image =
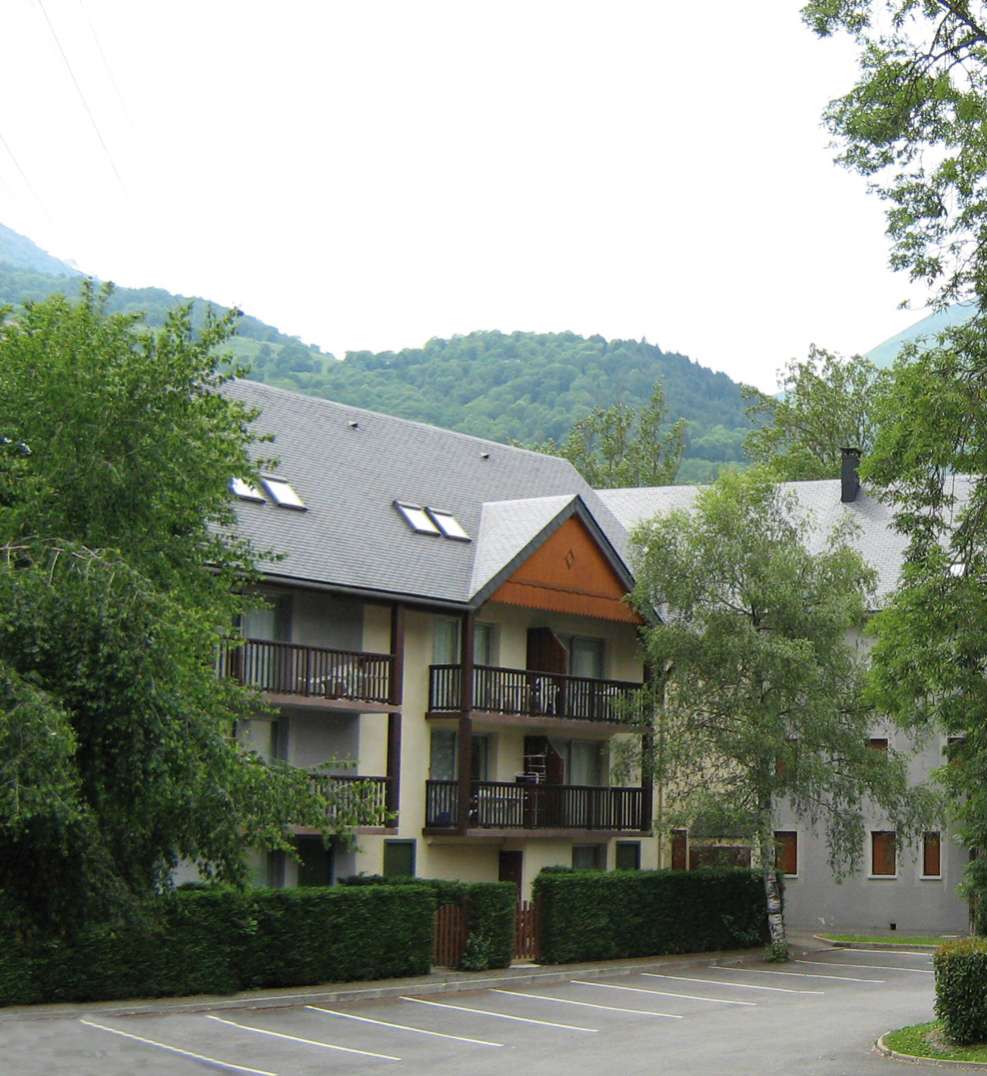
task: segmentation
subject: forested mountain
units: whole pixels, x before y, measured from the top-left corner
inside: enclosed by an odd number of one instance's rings
[[[866,357],[880,368],[890,367],[901,349],[906,343],[923,338],[933,338],[939,333],[968,319],[975,310],[971,306],[956,304],[927,316],[869,351]]]
[[[484,332],[428,341],[423,347],[392,352],[349,352],[342,361],[245,314],[233,346],[238,358],[251,366],[251,377],[272,384],[501,441],[532,443],[563,439],[573,423],[595,408],[621,401],[638,408],[647,402],[656,379],[661,379],[665,394],[667,423],[683,418],[687,423],[687,442],[679,482],[709,480],[723,462],[743,462],[742,440],[747,426],[739,386],[724,374],[708,370],[681,354],[667,352],[645,341],[586,338],[572,333]],[[0,226],[0,304],[16,304],[56,293],[77,294],[81,277],[75,269],[40,250],[28,239]],[[109,305],[112,311],[142,311],[150,324],[160,324],[171,307],[188,299],[157,288],[116,288]],[[207,302],[195,299],[200,318]]]

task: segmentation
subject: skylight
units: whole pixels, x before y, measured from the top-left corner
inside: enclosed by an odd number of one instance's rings
[[[264,475],[262,479],[264,485],[271,498],[277,506],[305,511],[306,506],[300,497],[287,481],[279,477]]]
[[[261,503],[265,503],[265,499],[262,493],[254,486],[243,479],[234,477],[230,480],[229,489],[234,495],[243,500]]]
[[[469,535],[454,516],[448,512],[428,507],[428,515],[446,538],[462,541],[470,541],[471,539]]]
[[[425,509],[421,506],[405,502],[395,501],[394,505],[414,532],[436,536],[441,533],[438,527],[429,516]]]

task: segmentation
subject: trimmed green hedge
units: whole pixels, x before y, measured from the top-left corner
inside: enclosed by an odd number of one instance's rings
[[[959,1045],[987,1042],[987,938],[974,937],[944,944],[935,952],[934,959],[936,998],[935,1013],[941,1021],[945,1035],[951,1042]]]
[[[541,906],[541,960],[547,964],[747,947],[767,942],[766,907],[762,876],[756,871],[734,868],[705,868],[693,871],[601,871],[541,872],[534,881],[534,893]]]
[[[514,954],[516,903],[516,886],[510,882],[465,882],[452,880],[416,878],[402,876],[356,875],[341,880],[340,885],[362,887],[414,884],[432,887],[438,905],[456,904],[465,907],[467,930],[467,944],[470,936],[476,935],[485,939],[489,954],[489,968],[509,967]]]
[[[222,888],[178,891],[160,899],[153,925],[89,928],[71,943],[51,942],[30,946],[8,941],[0,947],[0,1004],[90,1000],[232,992],[256,986],[288,986],[424,974],[430,971],[435,893],[425,885],[351,889],[306,887],[295,889],[242,891]]]

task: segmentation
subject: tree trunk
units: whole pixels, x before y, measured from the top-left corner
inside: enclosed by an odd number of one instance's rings
[[[774,946],[783,946],[787,943],[782,910],[781,896],[777,878],[776,855],[770,801],[765,806],[763,803],[758,813],[759,848],[763,881],[765,892],[770,943]]]

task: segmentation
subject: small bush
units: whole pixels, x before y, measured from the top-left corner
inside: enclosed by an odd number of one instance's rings
[[[764,888],[760,872],[736,868],[705,868],[693,871],[540,872],[534,883],[535,898],[541,902],[541,958],[546,964],[747,947],[768,942]]]
[[[491,958],[491,947],[489,938],[484,934],[476,932],[471,932],[468,937],[460,963],[460,967],[464,970],[480,971],[489,969]]]
[[[970,938],[941,945],[934,957],[936,999],[935,1014],[942,1022],[944,1035],[957,1046],[987,1041],[987,939],[981,938]]]

